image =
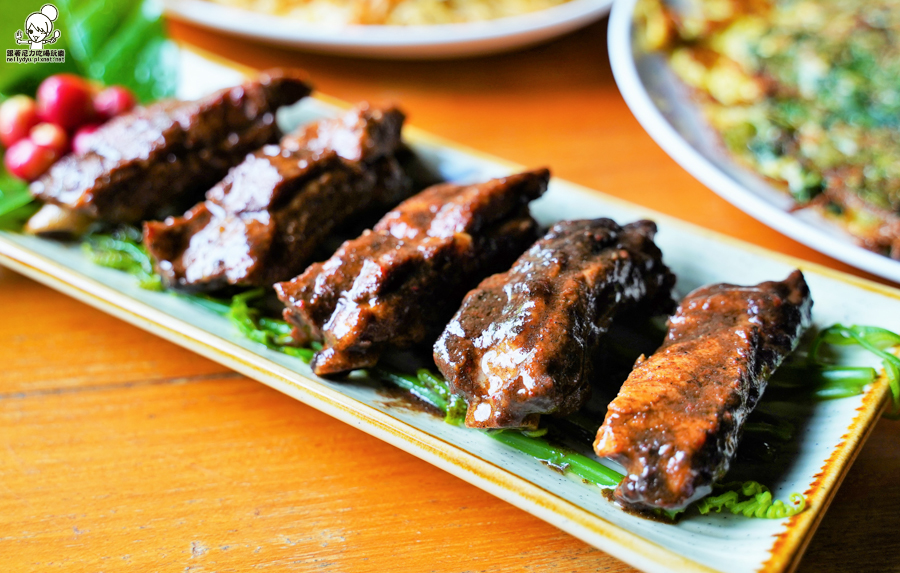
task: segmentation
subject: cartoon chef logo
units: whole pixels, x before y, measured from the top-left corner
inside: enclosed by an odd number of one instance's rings
[[[39,12],[35,12],[29,15],[25,22],[25,34],[20,30],[16,30],[16,42],[19,44],[30,44],[30,50],[43,50],[45,45],[54,43],[61,37],[61,31],[53,29],[53,22],[58,18],[58,10],[53,4],[44,4]]]

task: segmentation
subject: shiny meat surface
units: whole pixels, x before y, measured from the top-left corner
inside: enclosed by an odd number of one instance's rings
[[[621,227],[609,219],[565,221],[557,224],[514,263],[510,271],[489,277],[470,292],[434,347],[434,360],[455,391],[468,397],[467,427],[492,428],[536,427],[541,414],[567,415],[579,409],[590,396],[590,381],[599,342],[618,313],[641,306],[649,313],[671,311],[671,289],[675,279],[661,260],[662,254],[653,242],[656,226],[651,221],[641,221]]]
[[[615,458],[628,472],[616,491],[617,500],[640,509],[679,509],[710,492],[712,484],[726,473],[735,454],[744,422],[764,391],[770,375],[797,344],[802,331],[809,325],[812,302],[803,275],[796,270],[783,282],[767,282],[748,287],[720,284],[701,288],[688,295],[670,321],[667,337],[656,354],[639,361],[610,406],[593,447],[599,456]]]
[[[246,154],[277,139],[279,133],[275,120],[275,111],[282,106],[291,104],[311,93],[305,77],[293,72],[274,70],[242,85],[220,91],[195,102],[164,101],[145,107],[139,107],[108,122],[90,136],[88,151],[81,155],[68,155],[53,165],[47,174],[31,185],[31,192],[38,198],[102,220],[118,223],[135,223],[183,212],[202,198],[204,192],[225,176],[229,168],[243,160]]]
[[[402,112],[393,108],[372,108],[365,104],[334,119],[320,120],[282,139],[279,145],[270,145],[250,155],[207,193],[207,199],[180,217],[144,224],[145,244],[156,261],[157,270],[169,286],[197,290],[213,290],[227,285],[266,286],[295,276],[307,266],[316,250],[331,232],[356,216],[372,210],[382,213],[408,196],[413,187],[394,156],[401,144]]]
[[[414,196],[383,217],[373,229],[344,244],[328,261],[314,264],[293,281],[276,284],[276,292],[285,305],[284,318],[295,325],[295,336],[302,341],[322,340],[324,346],[312,363],[318,375],[333,374],[375,365],[385,347],[410,347],[438,335],[467,291],[487,275],[508,266],[536,238],[537,225],[528,212],[528,202],[544,194],[549,178],[548,170],[537,170],[473,185],[438,184]]]

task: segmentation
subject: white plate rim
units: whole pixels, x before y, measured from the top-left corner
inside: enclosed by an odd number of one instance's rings
[[[254,12],[201,0],[163,0],[164,9],[169,16],[207,27],[268,43],[312,49],[319,51],[370,57],[393,57],[414,59],[481,55],[528,45],[558,36],[601,18],[609,12],[613,0],[574,0],[539,11],[490,21],[426,26],[375,26],[351,25],[338,28]]]
[[[900,262],[867,250],[846,239],[828,233],[771,204],[722,171],[688,142],[667,120],[653,101],[638,73],[632,41],[632,17],[637,0],[617,0],[612,9],[609,23],[608,48],[613,75],[622,95],[631,111],[641,125],[663,150],[688,172],[707,187],[746,213],[783,234],[815,250],[855,267],[900,283]]]

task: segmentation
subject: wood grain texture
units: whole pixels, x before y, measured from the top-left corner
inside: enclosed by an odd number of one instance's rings
[[[342,572],[419,571],[634,571],[630,567],[442,471],[274,391],[6,270],[0,271],[0,570],[14,571],[338,571]],[[845,270],[850,269],[776,233],[724,202],[678,167],[646,135],[628,111],[613,82],[605,51],[605,20],[559,41],[514,54],[445,62],[375,62],[289,52],[173,23],[175,37],[259,69],[282,64],[307,68],[320,91],[348,100],[400,101],[414,125],[487,152],[531,166],[549,165],[557,175],[763,246]],[[894,571],[900,521],[900,455],[896,446],[900,425],[882,420],[851,471],[799,569],[806,572]]]
[[[431,571],[485,570],[501,572],[525,563],[541,571],[569,571],[573,559],[597,569],[608,559],[604,554],[389,445],[244,377],[229,376],[117,388],[91,388],[85,391],[0,401],[0,425],[7,429],[0,438],[0,480],[5,494],[0,499],[0,561],[12,571],[58,567],[83,570],[244,571],[252,568],[389,571],[419,571],[425,558]],[[497,539],[517,539],[515,551]]]
[[[84,305],[10,271],[0,266],[0,308],[3,316],[0,322],[0,364],[4,365],[0,383],[0,397],[65,391],[77,388],[143,383],[227,372],[226,368],[140,331],[108,315],[99,312],[87,313]]]

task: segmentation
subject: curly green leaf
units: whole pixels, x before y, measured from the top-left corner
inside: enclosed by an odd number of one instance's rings
[[[829,344],[841,346],[856,345],[868,351],[881,359],[884,368],[884,372],[892,394],[892,411],[886,416],[896,418],[900,413],[900,357],[887,351],[900,346],[900,335],[879,327],[854,325],[847,327],[840,324],[836,324],[821,331],[812,344],[807,360],[809,364],[821,366],[825,361],[820,356],[823,345]],[[846,395],[853,395],[851,387],[846,387],[842,390],[835,387],[832,397],[842,397]],[[862,392],[865,385],[857,385],[857,394]]]
[[[707,497],[697,502],[696,506],[699,512],[705,515],[713,511],[719,513],[724,509],[736,515],[740,514],[749,517],[771,519],[779,519],[788,517],[801,513],[806,507],[805,499],[801,494],[794,493],[789,496],[790,503],[786,504],[780,500],[774,500],[772,495],[768,488],[754,481],[748,481],[741,483],[732,483],[717,485],[714,489],[726,491],[718,495]]]

